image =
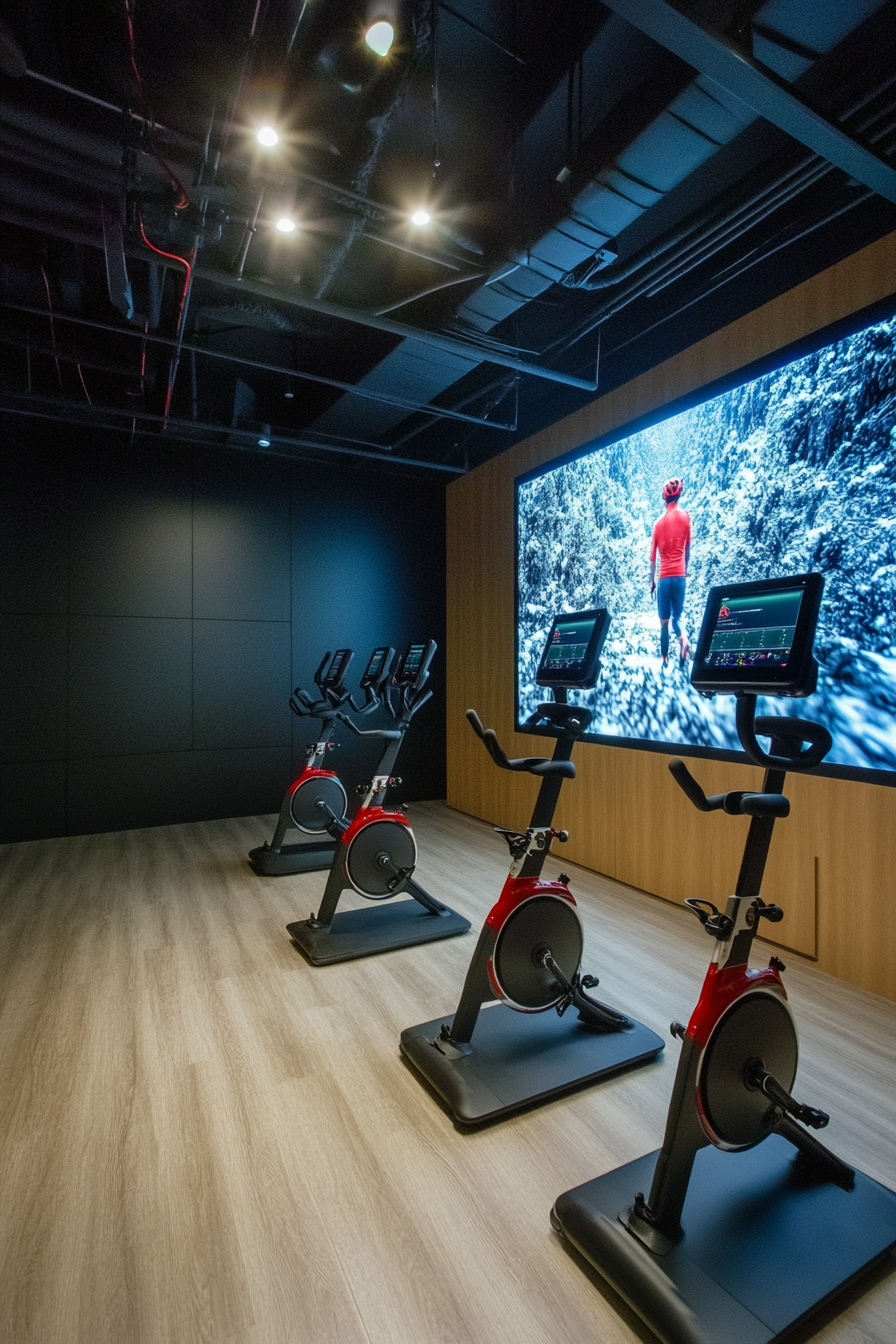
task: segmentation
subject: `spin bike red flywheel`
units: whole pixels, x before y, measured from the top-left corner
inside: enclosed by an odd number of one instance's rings
[[[764,1140],[773,1129],[778,1109],[761,1090],[748,1086],[746,1075],[749,1066],[758,1061],[790,1092],[796,1075],[798,1054],[796,1030],[789,1007],[781,995],[764,989],[756,989],[742,994],[723,1012],[711,1032],[699,1062],[696,1085],[696,1105],[702,1127],[715,1146],[728,1152],[751,1148]]]
[[[537,891],[514,906],[501,923],[488,965],[488,975],[496,995],[510,1007],[518,1011],[532,1013],[543,1012],[557,1005],[566,995],[551,971],[540,963],[540,956],[548,950],[565,976],[571,981],[579,969],[584,947],[584,937],[579,913],[569,893]]]
[[[341,820],[347,812],[347,797],[343,786],[335,774],[328,772],[311,773],[298,784],[290,799],[290,812],[295,827],[304,833],[315,834],[324,832],[334,816]]]
[[[362,824],[351,836],[345,858],[345,871],[351,885],[361,895],[372,900],[388,899],[400,892],[403,884],[399,874],[409,877],[416,866],[417,854],[415,839],[409,825],[405,822],[381,814],[378,818]]]

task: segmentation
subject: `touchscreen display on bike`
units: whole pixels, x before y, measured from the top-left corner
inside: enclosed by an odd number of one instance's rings
[[[814,688],[817,666],[811,654],[823,588],[823,576],[816,574],[712,587],[709,594],[694,659],[691,683],[703,693],[750,691],[767,694],[799,696],[810,694]]]
[[[592,687],[596,682],[599,669],[599,658],[610,622],[610,617],[606,609],[593,609],[588,611],[560,614],[554,619],[536,676],[536,685],[584,689]]]
[[[371,655],[360,683],[362,690],[367,686],[374,686],[385,671],[387,662],[391,662],[394,652],[389,646],[382,646],[376,648]]]
[[[394,676],[393,681],[395,685],[414,687],[423,684],[437,646],[433,640],[425,642],[414,642],[409,645]]]
[[[340,684],[343,679],[353,655],[353,651],[347,648],[341,648],[335,652],[321,682],[322,686],[331,688]]]

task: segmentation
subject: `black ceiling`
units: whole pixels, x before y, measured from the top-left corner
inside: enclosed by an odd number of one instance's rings
[[[0,31],[0,234],[3,260],[2,405],[18,414],[358,466],[454,474],[501,451],[608,389],[896,227],[896,0],[692,0],[451,0],[396,0],[396,44],[383,62],[365,52],[358,38],[372,4],[358,0],[15,0]],[[253,135],[264,120],[282,130],[281,145],[264,152]],[[408,213],[424,204],[434,216],[428,227],[413,227]],[[289,237],[273,228],[285,211],[299,222]]]

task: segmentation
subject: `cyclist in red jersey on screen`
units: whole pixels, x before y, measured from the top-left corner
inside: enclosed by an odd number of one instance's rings
[[[687,639],[681,628],[681,617],[684,603],[687,568],[691,544],[691,528],[689,514],[678,505],[684,489],[684,482],[675,476],[664,484],[662,494],[666,507],[664,514],[656,521],[652,533],[650,563],[650,594],[656,593],[659,619],[661,624],[661,648],[662,666],[664,671],[668,663],[670,619],[674,632],[679,640],[679,664],[684,668],[689,652]],[[660,561],[659,576],[656,572],[657,554]]]

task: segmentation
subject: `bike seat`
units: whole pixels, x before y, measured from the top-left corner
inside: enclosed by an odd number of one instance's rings
[[[508,767],[512,770],[526,771],[540,777],[549,776],[558,776],[562,778],[574,778],[576,772],[574,762],[567,760],[556,761],[549,758],[519,758],[508,761]]]

